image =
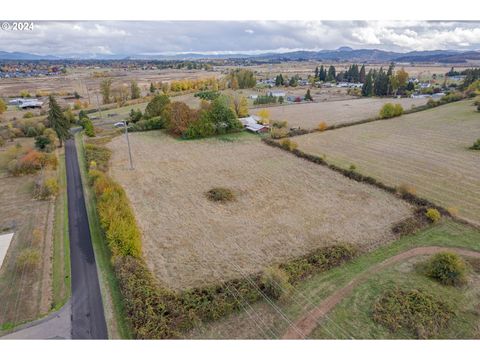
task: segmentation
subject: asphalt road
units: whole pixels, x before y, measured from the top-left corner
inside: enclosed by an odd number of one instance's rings
[[[75,141],[71,139],[65,142],[65,152],[67,179],[68,208],[71,266],[72,294],[71,302],[72,318],[72,339],[107,339],[108,337],[100,288],[87,215]]]

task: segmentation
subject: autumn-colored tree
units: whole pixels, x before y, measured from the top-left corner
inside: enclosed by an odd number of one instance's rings
[[[268,124],[270,120],[270,112],[266,109],[261,109],[258,113],[259,118],[260,116],[260,122],[265,125],[266,124]]]
[[[191,123],[197,119],[198,115],[197,111],[190,109],[185,103],[181,102],[172,102],[170,105],[170,119],[168,129],[172,134],[180,136],[187,130]]]
[[[230,103],[233,110],[234,110],[238,117],[244,117],[248,116],[248,103],[247,99],[243,96],[235,93],[234,95],[229,96]]]
[[[110,95],[111,97],[111,90],[112,80],[110,79],[105,79],[101,82],[100,87],[100,91],[102,95],[103,104],[107,104],[111,102]]]
[[[397,70],[396,75],[398,82],[398,86],[401,88],[405,87],[407,84],[407,80],[408,82],[409,74],[403,69],[405,68],[400,68],[402,69]]]

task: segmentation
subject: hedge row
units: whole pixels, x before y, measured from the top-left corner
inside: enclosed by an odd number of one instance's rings
[[[437,205],[430,201],[413,194],[407,193],[399,194],[396,187],[389,186],[378,180],[372,177],[363,175],[353,169],[345,169],[333,164],[329,163],[319,156],[309,154],[297,149],[289,150],[282,146],[280,143],[268,138],[263,138],[262,141],[268,145],[274,147],[276,147],[289,152],[300,158],[304,159],[317,164],[325,166],[355,181],[369,184],[395,195],[415,206],[433,208],[437,209],[442,215],[449,216],[451,215],[447,209]]]

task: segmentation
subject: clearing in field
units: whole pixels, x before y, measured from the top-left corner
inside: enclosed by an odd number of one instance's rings
[[[468,149],[480,133],[480,117],[472,105],[472,101],[463,101],[389,120],[348,127],[322,133],[314,133],[294,138],[302,151],[320,156],[326,155],[326,160],[346,168],[353,164],[360,173],[372,176],[391,186],[406,184],[413,186],[419,196],[424,197],[446,208],[451,208],[458,212],[461,217],[480,225],[480,186],[478,166],[480,162],[479,154]]]
[[[352,181],[328,169],[302,160],[261,143],[257,136],[245,133],[195,141],[177,140],[158,131],[145,133],[135,133],[130,136],[135,168],[134,172],[128,169],[128,159],[124,137],[117,137],[108,145],[113,151],[111,171],[114,177],[126,190],[143,233],[143,250],[148,264],[158,278],[171,288],[178,289],[239,277],[262,270],[265,266],[304,254],[313,249],[337,242],[349,242],[366,248],[392,239],[391,225],[411,216],[411,207],[393,196],[370,186]],[[215,202],[208,199],[205,193],[217,186],[233,190],[236,200],[227,202]]]
[[[388,98],[364,98],[360,99],[296,104],[271,107],[268,108],[272,120],[279,121],[287,120],[289,127],[299,127],[305,129],[315,129],[323,120],[328,126],[343,123],[348,123],[371,118],[378,116],[381,108],[385,103],[401,104],[406,111],[414,106],[424,105],[427,99],[409,98],[402,98],[398,99]],[[253,111],[254,114],[258,114],[259,109]]]

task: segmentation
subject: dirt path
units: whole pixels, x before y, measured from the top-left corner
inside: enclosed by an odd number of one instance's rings
[[[347,285],[337,290],[325,299],[316,307],[294,322],[294,324],[287,329],[282,338],[285,339],[302,339],[301,333],[306,338],[318,325],[318,321],[336,306],[342,300],[352,292],[354,288],[362,282],[366,280],[373,274],[397,262],[417,256],[435,254],[444,251],[452,251],[463,256],[476,258],[480,258],[480,252],[458,248],[433,246],[429,247],[422,247],[414,248],[391,257],[378,264],[371,267],[353,278]]]

